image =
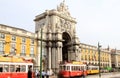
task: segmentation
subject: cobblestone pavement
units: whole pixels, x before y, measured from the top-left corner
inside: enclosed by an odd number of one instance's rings
[[[102,72],[101,77],[99,77],[99,74],[95,75],[89,75],[83,78],[119,78],[120,78],[120,72],[114,72],[110,73],[103,73]],[[55,76],[51,76],[50,78],[57,78],[57,76],[53,75]],[[84,77],[79,77],[82,78]]]
[[[57,78],[57,76],[53,75],[54,76],[50,76],[50,78]]]
[[[101,77],[98,76],[100,75],[92,75],[85,77],[87,78],[120,78],[120,72],[114,72],[112,73],[103,73],[102,72]]]

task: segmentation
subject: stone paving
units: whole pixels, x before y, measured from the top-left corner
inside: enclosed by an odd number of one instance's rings
[[[119,78],[120,78],[120,72],[116,72],[112,73],[103,73],[102,72],[101,77],[99,77],[99,74],[95,75],[89,75],[83,78]],[[53,75],[55,76],[51,76],[50,78],[57,78],[57,76]],[[79,77],[82,78],[84,77]]]
[[[116,72],[114,73],[103,73],[102,72],[101,77],[98,76],[100,75],[94,75],[88,76],[85,78],[120,78],[120,72]]]

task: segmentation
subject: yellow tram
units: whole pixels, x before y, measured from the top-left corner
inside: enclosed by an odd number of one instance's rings
[[[91,66],[93,65],[87,67],[87,74],[98,74],[99,72],[99,66]]]

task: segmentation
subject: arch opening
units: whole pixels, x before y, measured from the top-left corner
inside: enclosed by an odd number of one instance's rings
[[[68,61],[68,57],[69,47],[69,43],[71,42],[71,38],[69,34],[66,32],[65,31],[62,35],[63,41],[62,54],[62,60],[64,61]]]

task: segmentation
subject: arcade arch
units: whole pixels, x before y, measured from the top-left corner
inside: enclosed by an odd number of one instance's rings
[[[64,61],[68,61],[68,54],[69,50],[68,52],[70,45],[71,39],[70,35],[66,32],[63,32],[62,37],[63,41],[62,54],[62,60]]]

